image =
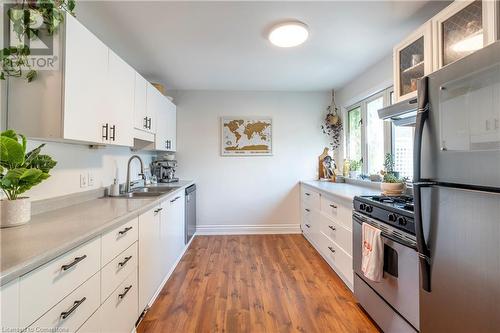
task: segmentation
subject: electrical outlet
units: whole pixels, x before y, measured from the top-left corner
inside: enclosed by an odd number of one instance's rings
[[[88,174],[88,186],[94,186],[94,176],[92,171],[89,171]]]
[[[87,174],[80,174],[80,187],[83,188],[88,186],[88,183]]]

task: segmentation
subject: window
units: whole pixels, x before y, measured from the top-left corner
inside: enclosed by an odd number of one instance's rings
[[[349,154],[349,158],[353,160],[360,160],[362,156],[361,145],[362,142],[361,137],[361,107],[358,106],[348,111],[348,140]]]
[[[393,124],[393,153],[395,164],[395,170],[399,172],[401,177],[406,177],[410,180],[414,179],[413,178],[413,153],[414,131],[414,127],[408,127],[394,126]]]
[[[378,174],[383,168],[384,159],[385,153],[391,151],[391,129],[390,122],[386,122],[378,118],[378,110],[390,104],[392,87],[374,95],[350,107],[347,114],[348,122],[346,137],[347,137],[347,158],[351,160],[362,160],[362,173],[367,174]]]

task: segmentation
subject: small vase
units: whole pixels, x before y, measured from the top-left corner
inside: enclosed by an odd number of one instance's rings
[[[30,221],[31,217],[31,201],[27,198],[20,198],[16,200],[0,200],[0,228],[4,228],[22,225]]]

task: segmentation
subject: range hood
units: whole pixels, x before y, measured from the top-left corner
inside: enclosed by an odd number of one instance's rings
[[[418,107],[417,98],[415,97],[389,106],[378,110],[379,118],[385,120],[390,119],[397,126],[411,126],[415,125],[417,112]]]

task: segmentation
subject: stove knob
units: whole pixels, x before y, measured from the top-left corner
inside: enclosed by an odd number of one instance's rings
[[[399,225],[404,226],[407,224],[407,221],[405,217],[401,216],[397,219],[397,221]]]
[[[366,208],[366,204],[362,203],[359,205],[360,210],[365,210]]]
[[[392,213],[388,215],[388,220],[392,222],[396,222],[397,218],[397,215],[393,213]]]
[[[371,213],[373,211],[373,207],[371,206],[366,206],[365,210],[367,213]]]

